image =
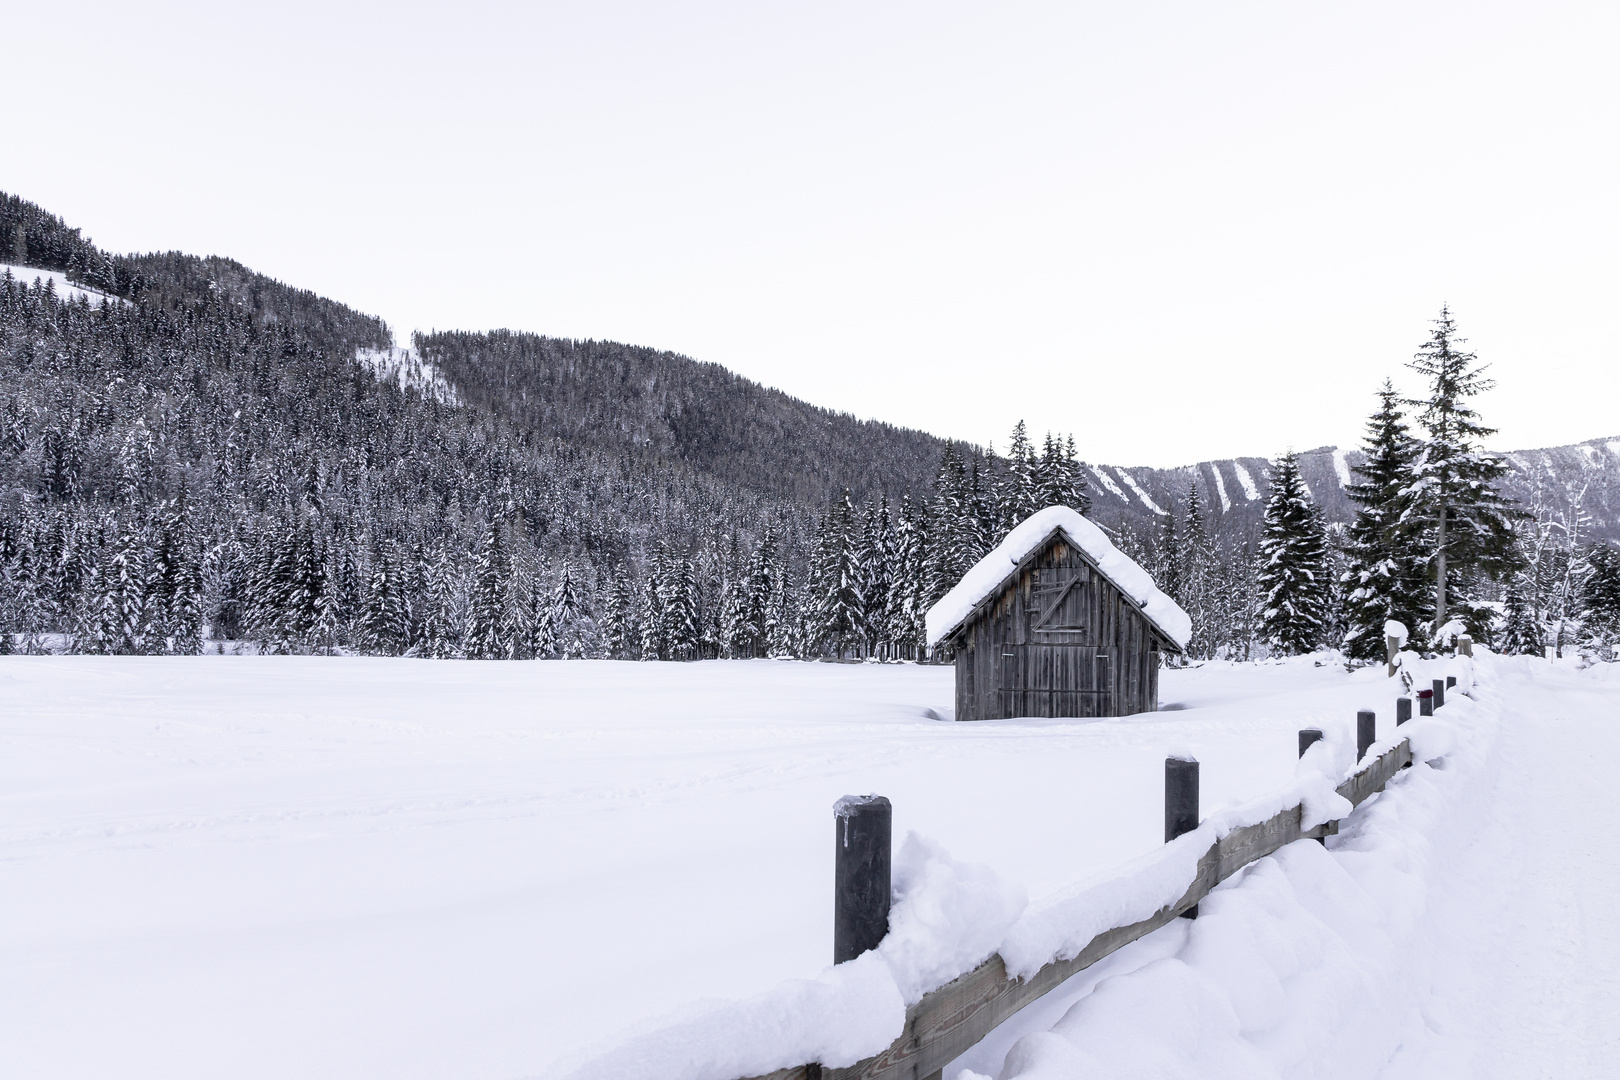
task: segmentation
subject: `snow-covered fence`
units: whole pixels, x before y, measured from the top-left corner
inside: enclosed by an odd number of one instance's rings
[[[1182,895],[1147,917],[1101,930],[1074,954],[1034,966],[994,954],[976,968],[927,993],[906,1009],[903,1033],[885,1051],[843,1068],[812,1063],[779,1070],[753,1080],[940,1080],[944,1066],[982,1040],[1001,1023],[1081,971],[1133,941],[1183,916],[1196,917],[1198,901],[1237,871],[1299,839],[1323,839],[1338,832],[1338,818],[1384,788],[1391,778],[1415,759],[1411,737],[1402,737],[1369,760],[1367,756],[1374,743],[1375,714],[1361,711],[1357,723],[1358,768],[1333,790],[1337,796],[1332,816],[1323,813],[1324,799],[1310,795],[1260,821],[1244,824],[1205,822],[1190,832],[1212,837],[1197,859],[1195,877]],[[1166,842],[1184,838],[1189,796],[1192,821],[1197,822],[1197,763],[1171,757],[1166,768]],[[1299,752],[1302,759],[1323,737],[1319,728],[1299,731]],[[1432,691],[1419,692],[1427,701],[1443,706],[1447,681],[1435,680]],[[837,885],[841,905],[846,895],[871,893],[841,879]],[[1397,702],[1397,726],[1411,718],[1411,699],[1403,698]],[[862,862],[887,869],[889,859],[861,851]],[[849,827],[844,820],[852,803],[840,802],[840,843]],[[857,911],[839,917],[860,918]]]

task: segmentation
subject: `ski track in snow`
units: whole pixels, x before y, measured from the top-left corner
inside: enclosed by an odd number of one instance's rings
[[[1210,469],[1214,479],[1214,485],[1219,497],[1221,508],[1223,513],[1230,510],[1231,503],[1217,462],[1210,462]]]
[[[1256,501],[1259,497],[1258,490],[1251,475],[1241,462],[1234,459],[1232,463],[1236,476],[1248,501]]]
[[[1120,468],[1116,470],[1126,485],[1128,485],[1146,507],[1156,514],[1164,515],[1168,512],[1158,506],[1151,498],[1137,483],[1126,470]]]
[[[1129,498],[1125,493],[1113,480],[1109,475],[1096,465],[1088,465],[1089,469],[1106,489],[1123,501],[1130,502]]]
[[[1348,488],[1352,482],[1352,478],[1345,451],[1335,447],[1332,454],[1336,474],[1342,487]]]

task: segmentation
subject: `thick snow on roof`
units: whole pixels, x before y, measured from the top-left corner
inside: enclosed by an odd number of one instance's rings
[[[1191,633],[1190,617],[1155,585],[1150,575],[1135,562],[1117,550],[1097,526],[1067,506],[1051,506],[1025,519],[992,551],[967,572],[960,582],[926,613],[927,642],[932,648],[960,625],[981,602],[999,590],[1019,563],[1059,528],[1070,542],[1086,554],[1118,588],[1142,607],[1149,620],[1180,647],[1185,648]]]

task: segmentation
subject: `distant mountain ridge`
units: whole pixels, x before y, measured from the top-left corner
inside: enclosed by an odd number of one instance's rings
[[[1258,528],[1270,490],[1270,461],[1264,457],[1207,460],[1193,465],[1164,469],[1096,464],[1087,466],[1092,488],[1092,515],[1108,527],[1151,528],[1162,512],[1173,506],[1180,512],[1195,481],[1202,501],[1223,535],[1242,535]],[[1602,437],[1562,446],[1503,452],[1512,470],[1503,481],[1503,490],[1530,510],[1540,506],[1559,512],[1569,512],[1577,500],[1590,519],[1591,535],[1620,541],[1620,437]],[[1326,446],[1299,453],[1300,469],[1313,497],[1330,522],[1348,522],[1356,509],[1345,493],[1345,485],[1355,480],[1354,468],[1365,458],[1361,451]]]

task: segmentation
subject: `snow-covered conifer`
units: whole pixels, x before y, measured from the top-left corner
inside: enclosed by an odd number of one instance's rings
[[[506,655],[505,622],[508,582],[511,570],[500,521],[491,521],[487,526],[473,565],[463,646],[468,659],[499,659]]]
[[[1519,515],[1514,505],[1496,490],[1495,483],[1508,471],[1504,460],[1483,450],[1483,440],[1496,432],[1482,423],[1469,400],[1494,386],[1477,366],[1475,353],[1463,351],[1451,312],[1444,306],[1429,338],[1409,365],[1429,382],[1428,397],[1412,401],[1427,437],[1412,470],[1414,479],[1408,490],[1411,499],[1402,526],[1424,525],[1430,538],[1428,572],[1435,585],[1434,620],[1437,626],[1460,617],[1479,640],[1485,640],[1490,620],[1489,611],[1479,607],[1478,582],[1500,578],[1515,568],[1513,522]]]
[[[1307,499],[1296,456],[1291,450],[1275,462],[1272,474],[1272,490],[1265,513],[1257,583],[1262,595],[1259,613],[1263,637],[1275,653],[1290,654],[1308,653],[1323,644],[1328,614],[1328,572],[1325,533],[1318,508]]]
[[[1414,469],[1422,448],[1408,431],[1393,384],[1387,380],[1378,393],[1379,407],[1368,420],[1364,461],[1353,469],[1361,479],[1344,490],[1359,509],[1346,535],[1347,568],[1342,576],[1346,624],[1344,647],[1348,656],[1365,661],[1381,660],[1385,657],[1384,624],[1392,620],[1404,624],[1413,636],[1410,647],[1421,648],[1423,628],[1433,617],[1433,590],[1426,577],[1428,531],[1419,519],[1410,514]]]
[[[1497,639],[1497,648],[1503,655],[1542,655],[1541,635],[1537,623],[1521,590],[1511,586],[1507,589],[1504,606],[1504,623]]]

